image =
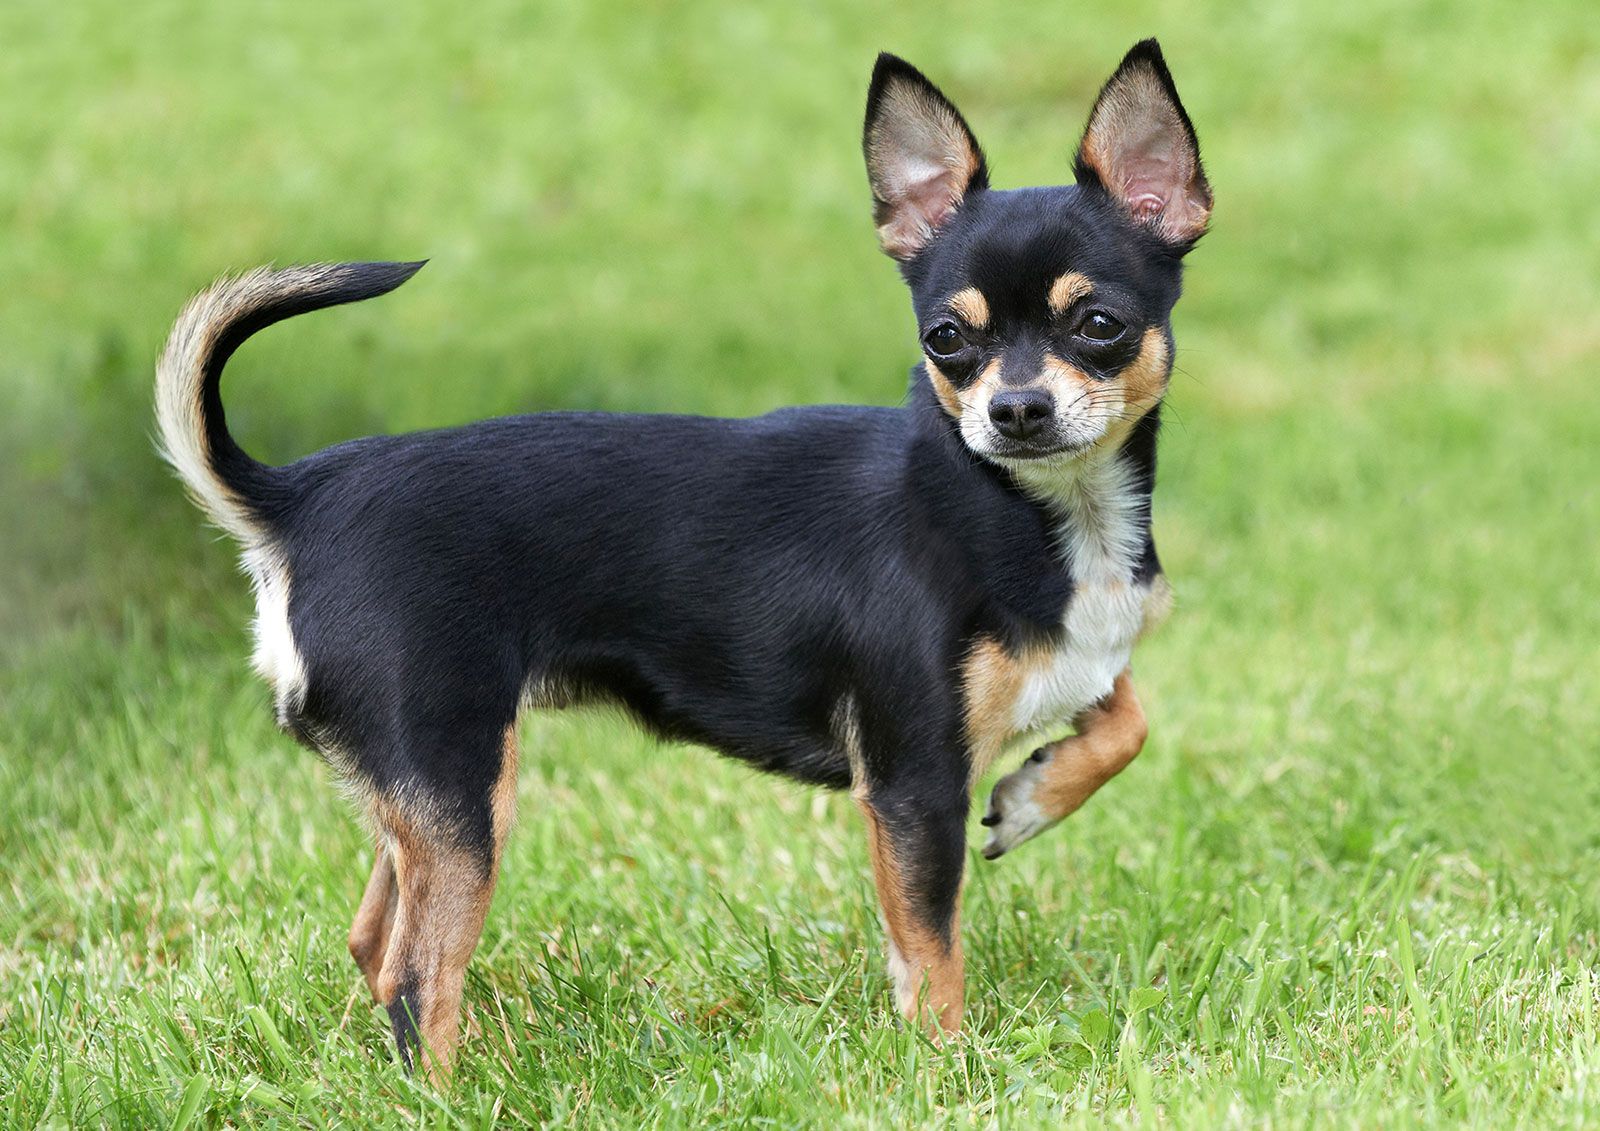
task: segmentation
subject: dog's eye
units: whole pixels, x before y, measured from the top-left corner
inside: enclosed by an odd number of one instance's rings
[[[961,350],[966,344],[965,338],[957,326],[950,322],[944,322],[935,326],[925,335],[924,342],[929,351],[936,356],[949,356]]]
[[[1115,341],[1122,336],[1126,327],[1122,322],[1102,311],[1091,311],[1079,326],[1078,334],[1089,341],[1098,344],[1107,344]]]

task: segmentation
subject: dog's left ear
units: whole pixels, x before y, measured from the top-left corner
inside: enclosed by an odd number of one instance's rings
[[[975,137],[954,105],[918,70],[896,56],[883,52],[877,59],[869,89],[863,145],[874,201],[874,217],[882,249],[897,260],[909,260],[922,250],[968,195],[988,186],[985,160]]]
[[[1133,47],[1099,94],[1073,164],[1080,185],[1097,185],[1109,193],[1137,225],[1145,227],[1179,254],[1188,251],[1205,231],[1214,199],[1202,168],[1196,134],[1182,105],[1156,39],[1146,39]]]

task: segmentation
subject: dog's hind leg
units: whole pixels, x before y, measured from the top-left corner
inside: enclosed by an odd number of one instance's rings
[[[373,869],[353,922],[348,940],[349,951],[363,974],[375,999],[380,1001],[379,981],[397,909],[398,894],[393,857],[381,833],[377,839]]]
[[[1074,718],[1075,735],[1038,749],[1019,769],[1005,776],[994,786],[983,824],[991,829],[982,854],[991,861],[1075,812],[1099,787],[1126,767],[1141,750],[1148,734],[1146,719],[1127,669],[1116,678],[1112,693]]]
[[[391,845],[398,904],[378,984],[378,997],[387,1007],[400,1057],[413,1070],[420,1055],[424,1072],[438,1084],[447,1079],[458,1040],[459,1018],[465,970],[480,937],[496,881],[501,851],[514,810],[517,752],[514,728],[506,730],[498,751],[485,752],[488,759],[498,754],[498,765],[486,794],[475,799],[453,798],[467,806],[467,813],[452,812],[437,799],[418,796],[414,790],[375,803],[376,816]]]

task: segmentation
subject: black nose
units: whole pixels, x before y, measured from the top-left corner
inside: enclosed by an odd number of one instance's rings
[[[1004,390],[992,396],[989,409],[991,420],[1000,434],[1010,439],[1028,439],[1042,429],[1053,413],[1053,401],[1049,393],[1038,389]]]

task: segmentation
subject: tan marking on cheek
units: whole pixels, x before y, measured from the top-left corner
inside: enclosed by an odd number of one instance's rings
[[[1096,383],[1101,387],[1092,394],[1093,410],[1107,417],[1104,435],[1096,444],[1113,447],[1121,445],[1133,429],[1164,396],[1170,371],[1168,345],[1159,328],[1151,327],[1142,335],[1140,350],[1134,360],[1109,381]]]
[[[923,922],[915,912],[904,877],[905,871],[892,839],[862,789],[853,793],[867,827],[868,849],[883,920],[889,939],[890,962],[899,1008],[907,1021],[924,1023],[931,1037],[958,1030],[962,1021],[964,988],[964,958],[959,929],[959,896],[951,924],[952,933],[948,945],[939,932]]]
[[[925,364],[932,386],[943,408],[952,418],[960,419],[963,409],[960,394],[954,385],[933,360],[925,354]]]
[[[1093,292],[1093,284],[1086,276],[1077,272],[1066,272],[1058,277],[1052,284],[1048,294],[1048,301],[1051,311],[1056,314],[1062,314],[1075,302]]]
[[[1155,405],[1165,393],[1170,371],[1170,358],[1166,339],[1158,328],[1152,326],[1143,334],[1139,355],[1119,375],[1118,379],[1124,387],[1124,398],[1129,408],[1142,413]]]
[[[967,287],[952,296],[948,304],[951,310],[963,319],[967,324],[976,329],[983,329],[987,327],[990,319],[990,311],[985,296],[975,287]]]

